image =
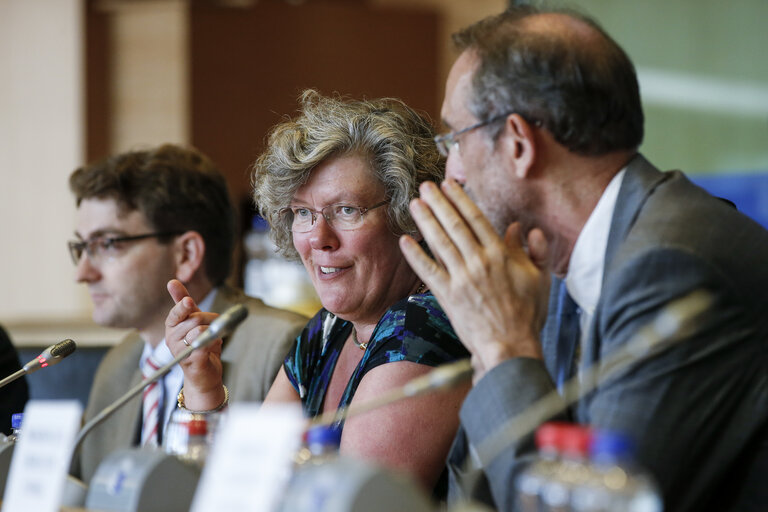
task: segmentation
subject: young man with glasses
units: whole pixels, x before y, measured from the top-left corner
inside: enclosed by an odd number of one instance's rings
[[[223,283],[229,274],[234,243],[234,215],[224,178],[212,162],[198,151],[166,144],[150,150],[126,152],[74,171],[69,180],[77,205],[75,240],[68,244],[76,269],[76,280],[87,285],[93,302],[93,320],[100,325],[135,330],[108,352],[97,371],[85,416],[87,421],[153,370],[173,359],[164,342],[165,318],[173,304],[166,288],[169,279],[181,280],[202,309],[220,313],[235,304],[245,303],[250,315],[224,343],[222,350],[225,380],[234,400],[263,400],[289,348],[306,321],[305,317],[266,306]],[[132,400],[85,438],[80,459],[81,476],[87,483],[104,457],[114,450],[136,445],[159,445],[184,377],[178,365],[157,384],[149,386],[143,396]]]
[[[447,158],[444,184],[424,183],[410,209],[436,260],[431,259],[410,236],[401,237],[401,247],[412,267],[434,293],[472,357],[475,384],[460,409],[461,427],[448,460],[454,492],[461,489],[503,511],[517,509],[514,479],[532,458],[532,441],[525,428],[506,430],[511,426],[535,426],[555,415],[580,423],[623,432],[636,442],[638,462],[657,478],[668,510],[765,510],[768,499],[765,475],[768,464],[768,326],[764,309],[768,299],[768,231],[690,182],[681,172],[660,172],[638,152],[643,136],[643,116],[635,68],[625,53],[594,21],[573,12],[547,12],[525,5],[479,22],[453,36],[461,53],[448,76],[442,111],[443,122],[452,133],[436,140]],[[626,350],[653,321],[674,319],[668,304],[703,288],[712,294],[712,306],[681,333],[673,348],[650,355]],[[564,399],[568,379],[581,396],[570,408]],[[626,366],[618,373],[608,361],[622,349]],[[546,396],[550,405],[544,414],[532,407]]]

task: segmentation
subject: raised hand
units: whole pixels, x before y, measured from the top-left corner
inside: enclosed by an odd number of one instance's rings
[[[189,357],[180,362],[184,375],[184,392],[186,408],[192,410],[210,410],[219,406],[226,399],[223,387],[223,370],[221,360],[222,340],[219,339],[207,346],[194,351]],[[176,304],[170,311],[166,319],[165,340],[174,357],[187,348],[187,343],[194,341],[219,314],[200,311],[182,283],[177,280],[170,280],[167,286],[168,291]]]
[[[412,268],[429,287],[445,310],[460,339],[471,352],[476,382],[486,372],[504,360],[516,357],[542,358],[539,334],[546,317],[550,278],[547,241],[540,229],[533,229],[528,233],[525,247],[518,222],[509,226],[503,240],[494,230],[489,221],[455,181],[447,180],[439,187],[427,181],[420,186],[421,197],[411,202],[411,213],[437,261],[427,255],[411,236],[404,235],[400,240],[400,247]]]

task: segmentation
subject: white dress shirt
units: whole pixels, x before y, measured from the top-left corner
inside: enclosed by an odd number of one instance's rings
[[[626,171],[626,166],[614,176],[604,191],[578,237],[571,255],[565,281],[568,292],[580,309],[580,322],[581,340],[583,341],[588,328],[594,315],[595,308],[600,297],[604,268],[605,256],[611,224],[618,194]]]

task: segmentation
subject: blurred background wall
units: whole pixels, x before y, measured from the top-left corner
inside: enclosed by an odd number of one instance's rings
[[[249,220],[248,167],[262,148],[268,128],[295,110],[298,93],[305,87],[355,96],[398,96],[430,114],[438,126],[445,77],[454,58],[448,36],[458,28],[507,7],[504,0],[0,0],[0,283],[0,319],[17,343],[47,344],[64,337],[97,344],[114,342],[122,333],[90,325],[90,301],[84,287],[73,282],[74,271],[65,247],[74,230],[74,206],[66,184],[69,173],[79,165],[113,152],[166,142],[194,144],[218,162],[224,171],[246,227]],[[646,139],[641,150],[662,168],[681,168],[698,178],[725,175],[732,181],[761,179],[768,166],[768,65],[763,54],[768,47],[768,3],[764,0],[693,0],[663,1],[578,0],[568,4],[595,16],[629,53],[638,68],[646,114]],[[768,185],[751,186],[758,207],[768,208]]]

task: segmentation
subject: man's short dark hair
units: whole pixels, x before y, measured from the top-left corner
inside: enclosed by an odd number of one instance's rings
[[[234,214],[225,179],[213,162],[199,151],[170,144],[166,144],[153,149],[125,152],[75,170],[70,176],[69,183],[78,205],[85,199],[114,199],[122,210],[140,210],[154,230],[161,232],[176,232],[197,231],[205,242],[204,269],[209,280],[216,286],[222,284],[229,274],[234,241]]]
[[[551,133],[557,142],[578,154],[594,156],[614,151],[636,149],[642,141],[644,120],[635,68],[623,49],[592,19],[571,10],[543,11],[531,6],[511,7],[502,14],[484,19],[453,35],[453,40],[459,50],[475,52],[479,59],[479,65],[473,78],[473,92],[468,108],[481,121],[513,111],[529,121],[539,123]],[[562,14],[574,22],[575,30],[551,30],[531,29],[529,22],[536,16],[545,13]]]

